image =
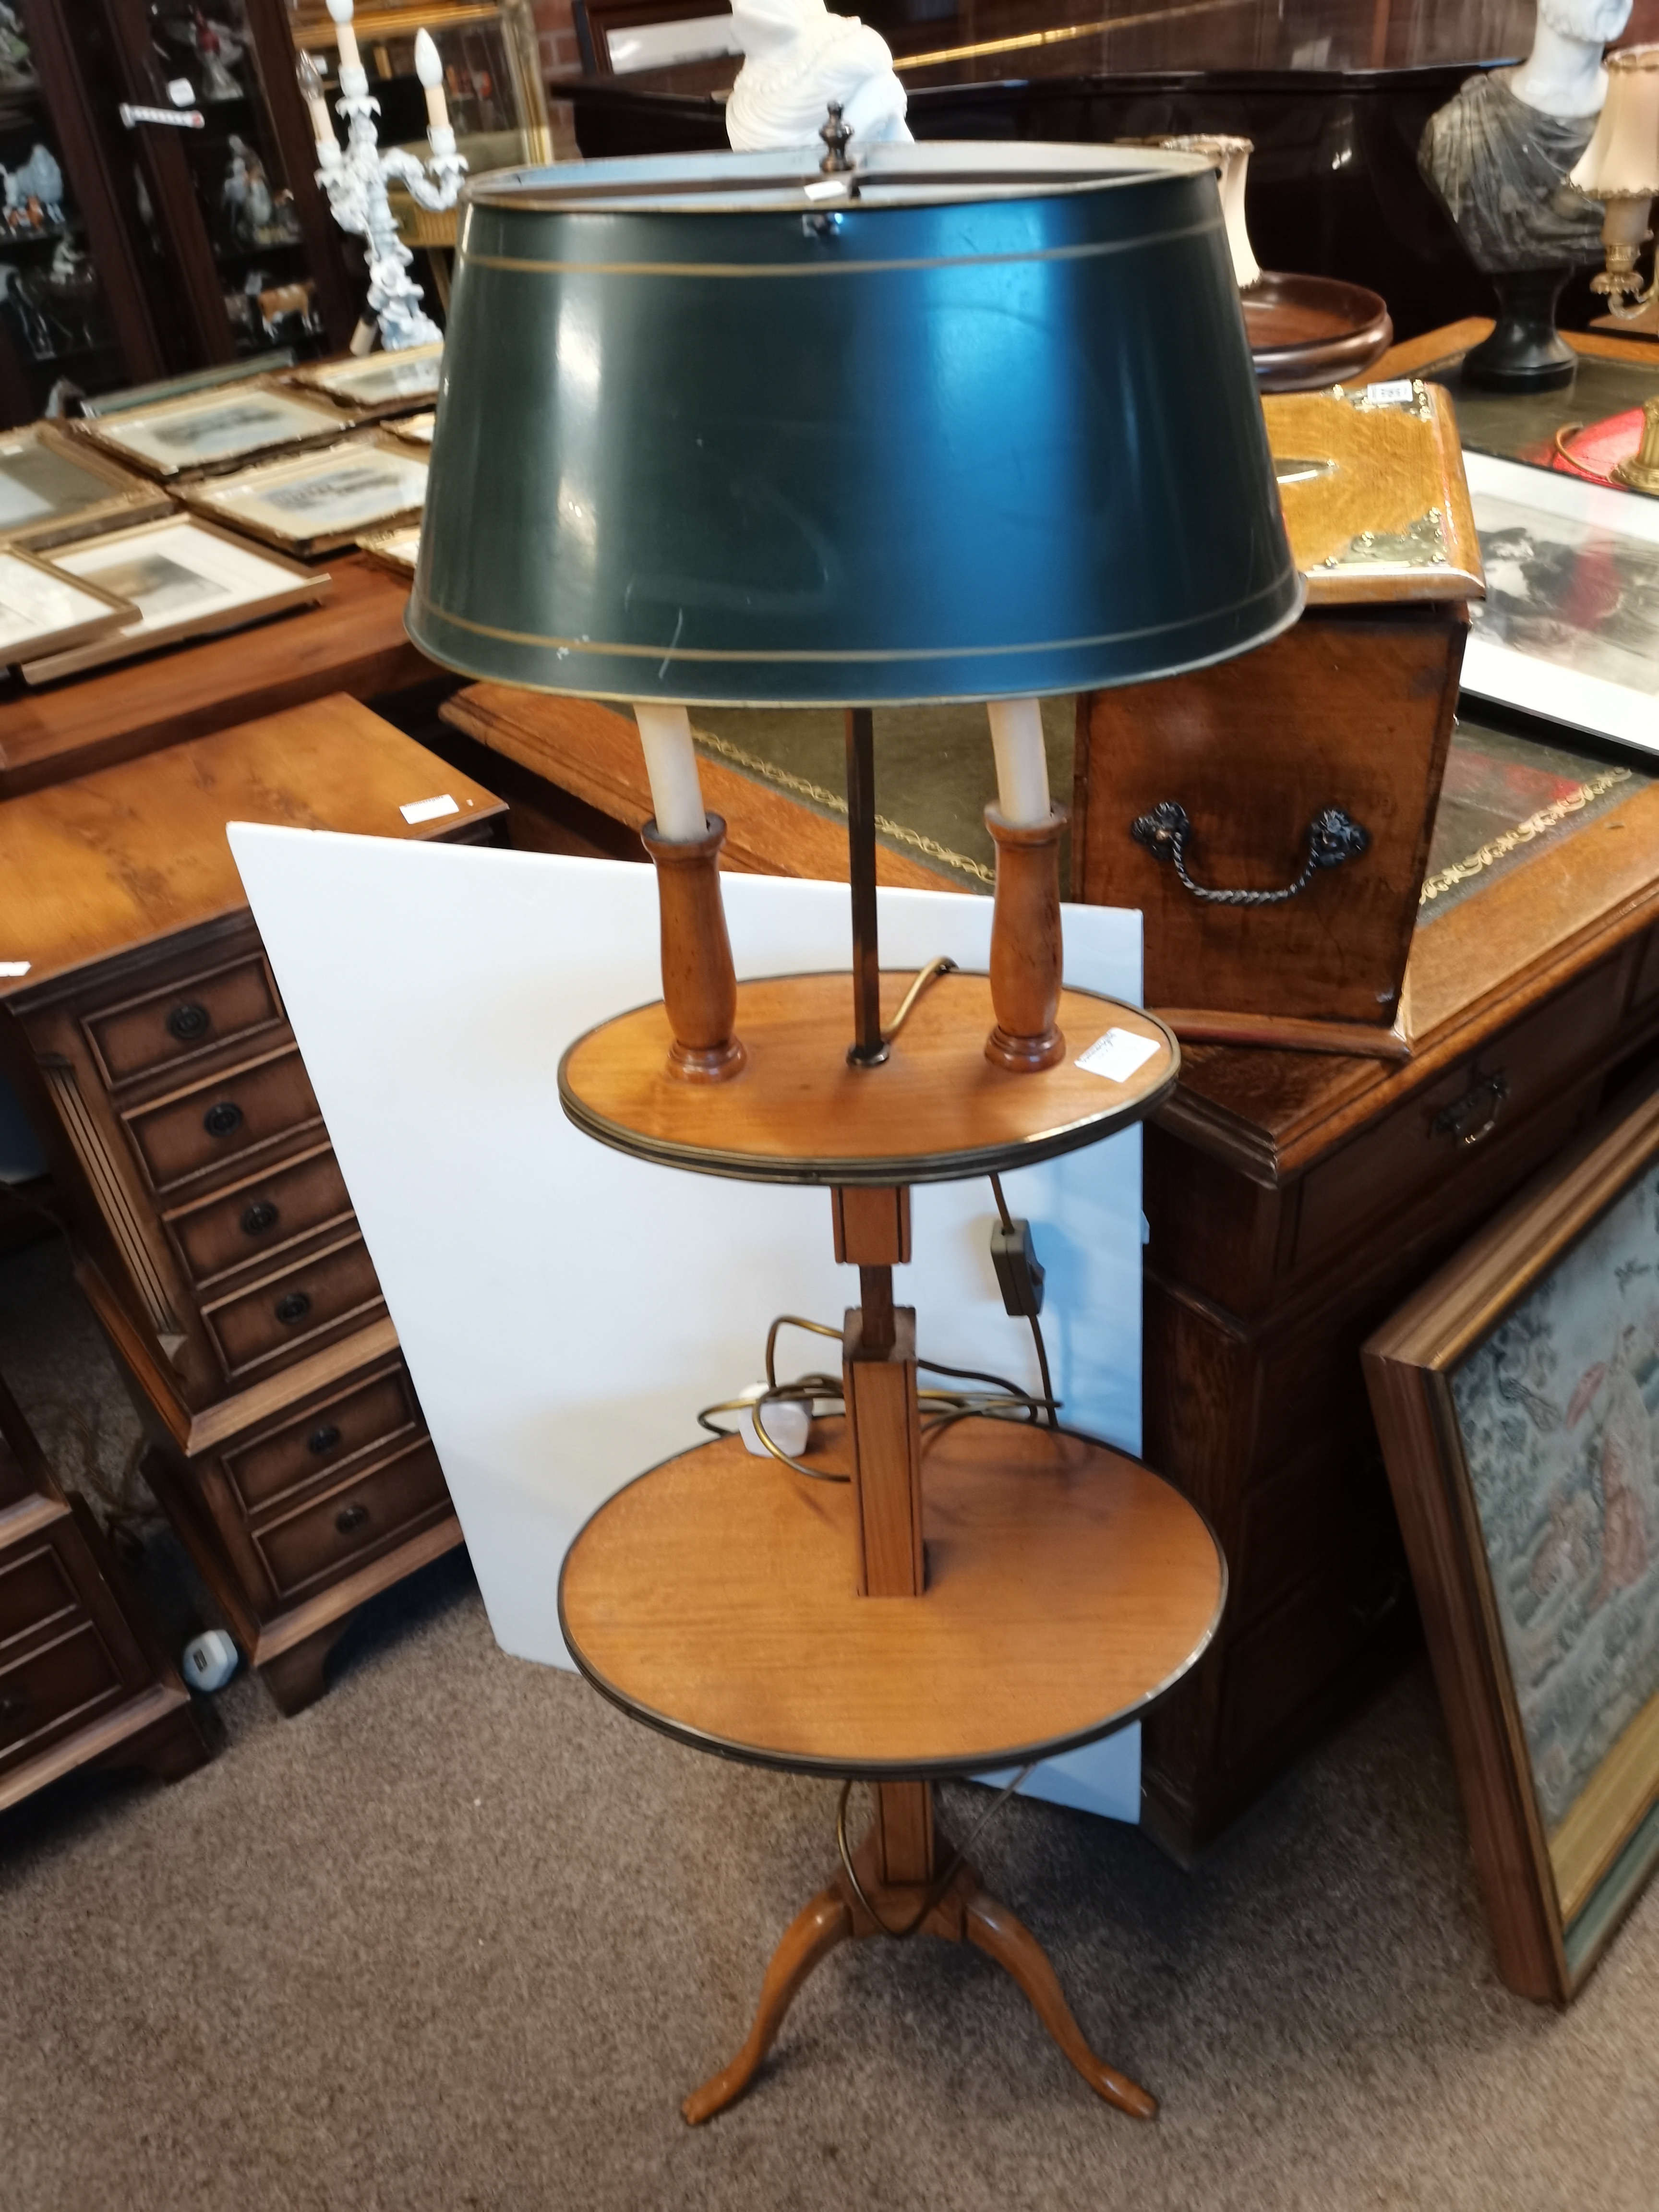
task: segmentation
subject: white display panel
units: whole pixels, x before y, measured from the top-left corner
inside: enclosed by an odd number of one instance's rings
[[[858,1277],[834,1262],[829,1194],[673,1172],[609,1150],[576,1131],[558,1106],[556,1073],[563,1049],[588,1027],[660,994],[655,876],[647,866],[232,824],[229,837],[443,1465],[498,1642],[521,1658],[568,1665],[556,1617],[556,1583],[563,1552],[589,1513],[634,1475],[700,1439],[695,1412],[761,1376],[767,1324],[785,1310],[839,1324]],[[1030,1218],[1048,1279],[1043,1328],[1067,1421],[1133,1452],[1140,1448],[1140,1135],[1138,1129],[1004,1180],[1011,1207]],[[913,1262],[895,1280],[927,1355],[1038,1384],[1029,1328],[1004,1312],[988,1254],[994,1202],[983,1180],[913,1192]],[[739,977],[848,966],[851,956],[847,886],[729,874],[721,880]],[[982,970],[988,957],[991,901],[968,896],[886,889],[878,893],[883,966],[913,970],[941,952]],[[1138,1002],[1141,972],[1140,915],[1113,908],[1066,908],[1066,981]],[[1030,1790],[1127,1820],[1139,1817],[1139,1729],[1040,1769]],[[783,1373],[821,1364],[823,1347],[798,1336],[781,1344]]]

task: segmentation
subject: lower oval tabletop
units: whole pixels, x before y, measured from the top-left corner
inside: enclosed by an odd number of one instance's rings
[[[1208,1523],[1170,1484],[1126,1455],[1066,1431],[977,1416],[942,1427],[923,1441],[923,1486],[927,1588],[921,1598],[866,1598],[856,1594],[851,1486],[807,1479],[726,1437],[691,1449],[640,1477],[601,1507],[573,1542],[560,1578],[560,1621],[573,1656],[593,1685],[630,1713],[696,1746],[757,1764],[873,1778],[981,1772],[1052,1754],[1105,1735],[1137,1717],[1194,1663],[1215,1632],[1224,1596],[1225,1567]],[[829,1471],[846,1463],[839,1420],[817,1424],[810,1460]]]

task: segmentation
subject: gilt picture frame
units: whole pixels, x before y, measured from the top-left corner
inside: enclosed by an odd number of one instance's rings
[[[1659,1861],[1659,1085],[1613,1109],[1422,1288],[1363,1348],[1364,1370],[1459,1775],[1500,1973],[1521,1995],[1565,2003],[1579,1990]]]
[[[304,450],[337,438],[341,426],[338,410],[310,395],[279,389],[270,379],[212,386],[179,398],[130,408],[76,423],[77,436],[86,444],[163,483],[182,486],[206,474],[240,468],[258,455]]]
[[[120,629],[136,618],[138,611],[131,603],[90,580],[72,577],[47,562],[15,546],[0,547],[0,667],[10,667],[46,653],[68,651]]]
[[[49,424],[39,423],[0,434],[0,544],[35,552],[172,513],[173,502],[159,486],[101,454],[81,440]]]
[[[295,459],[270,461],[231,475],[204,481],[180,491],[187,504],[250,536],[301,557],[327,554],[357,542],[362,537],[418,517],[423,504],[428,464],[424,455],[402,441],[366,434]]]
[[[131,603],[131,618],[118,629],[70,649],[23,662],[20,672],[27,684],[38,685],[139,653],[239,628],[326,596],[332,584],[329,574],[281,557],[193,514],[173,513],[163,520],[59,550],[50,564],[60,573]]]
[[[287,379],[292,385],[324,397],[362,419],[412,411],[434,405],[439,388],[443,347],[441,340],[424,345],[301,364]]]

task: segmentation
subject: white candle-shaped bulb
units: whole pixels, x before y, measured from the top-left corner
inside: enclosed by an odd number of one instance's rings
[[[326,0],[327,11],[336,27],[338,58],[342,70],[359,68],[361,64],[359,51],[353,25],[353,0]]]
[[[1000,813],[1012,826],[1029,826],[1048,821],[1052,811],[1040,703],[1034,696],[991,702],[988,708],[998,778]]]
[[[427,30],[422,28],[417,32],[414,44],[414,58],[416,74],[424,89],[429,128],[436,130],[448,129],[448,119],[443,83],[442,65],[435,43]]]
[[[321,76],[311,54],[302,50],[298,60],[297,74],[316,141],[319,145],[334,140],[334,133]]]
[[[684,706],[636,702],[634,710],[642,741],[658,836],[672,842],[684,842],[702,838],[707,833],[706,817],[688,712]]]

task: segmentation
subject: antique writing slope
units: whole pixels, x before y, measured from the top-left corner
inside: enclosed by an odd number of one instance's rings
[[[1293,551],[1308,580],[1309,609],[1297,626],[1244,659],[1162,683],[1096,692],[1079,699],[1073,839],[1074,896],[1146,911],[1146,993],[1184,1039],[1245,1042],[1400,1058],[1410,1048],[1395,1018],[1455,706],[1469,599],[1482,590],[1478,549],[1449,400],[1440,388],[1407,379],[1350,395],[1288,394],[1264,401]]]

